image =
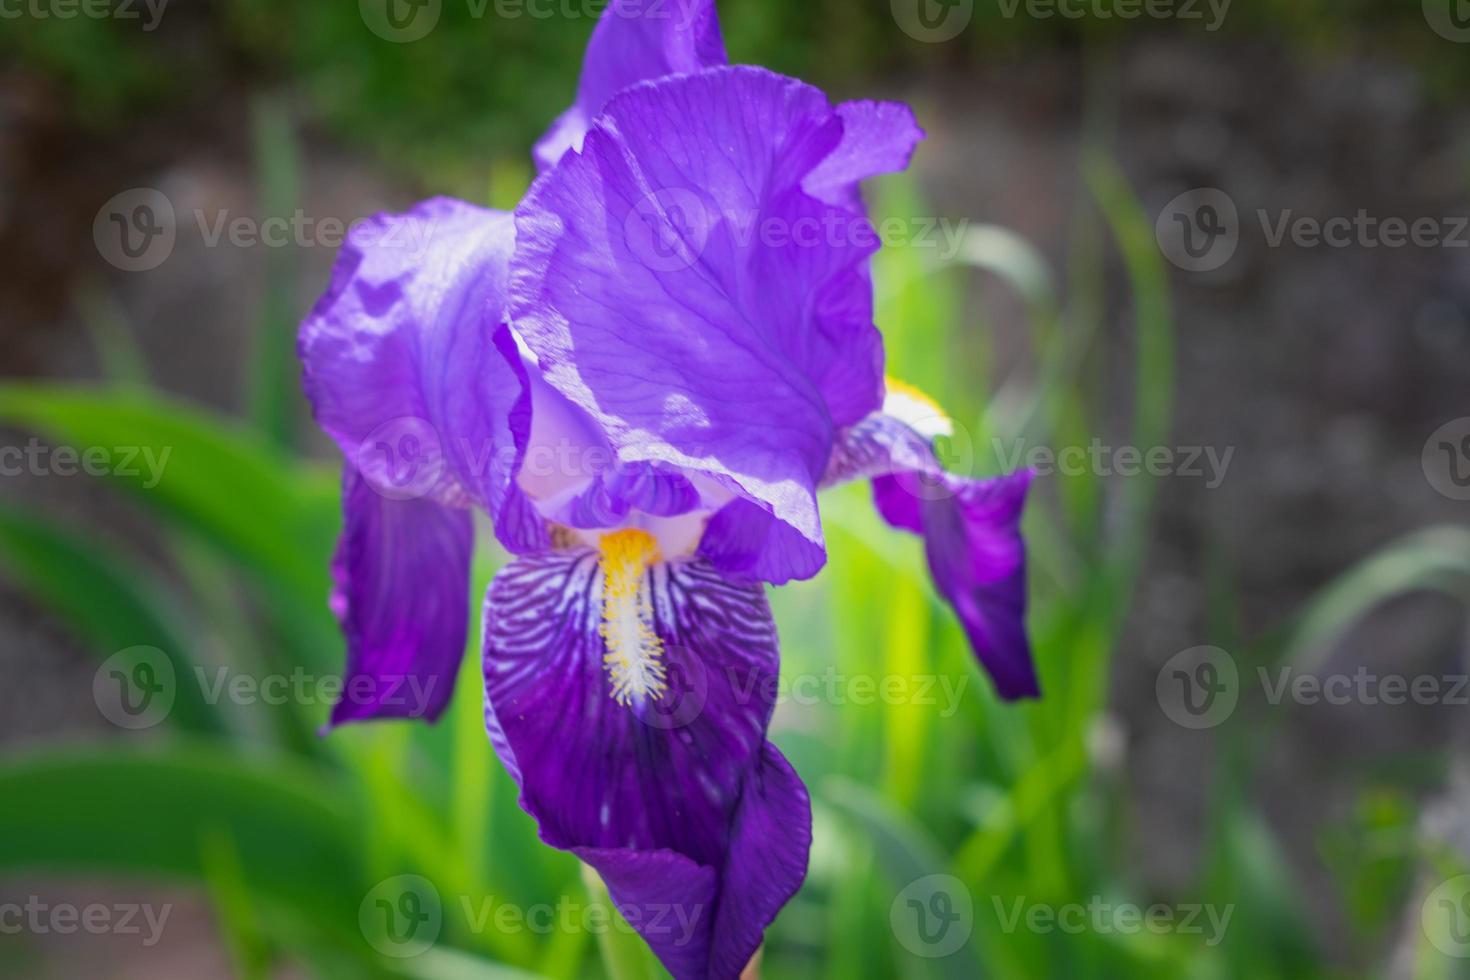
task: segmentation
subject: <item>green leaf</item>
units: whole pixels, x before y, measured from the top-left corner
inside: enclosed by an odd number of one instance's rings
[[[388,964],[384,967],[415,980],[540,980],[538,975],[507,966],[490,962],[456,950],[441,948],[433,948],[416,957]]]
[[[329,589],[327,560],[337,525],[335,480],[328,473],[290,461],[242,427],[184,403],[135,389],[14,383],[0,385],[0,421],[40,431],[49,438],[83,451],[94,446],[112,452],[109,475],[172,521],[201,534],[271,583],[278,583],[290,601],[322,605]]]
[[[280,758],[245,760],[224,749],[202,744],[175,744],[163,751],[67,750],[7,761],[0,769],[0,874],[73,872],[206,882],[222,841],[228,841],[240,861],[238,887],[285,916],[313,923],[319,932],[361,946],[357,907],[368,890],[352,792],[333,773]]]
[[[297,380],[299,371],[294,352],[297,319],[296,282],[300,256],[289,246],[266,248],[264,257],[266,272],[251,375],[251,414],[261,432],[274,444],[290,449],[297,441],[297,419],[302,398]],[[256,163],[259,174],[260,211],[264,219],[290,220],[299,205],[299,155],[290,117],[281,105],[263,98],[252,108]]]
[[[821,785],[820,799],[852,820],[873,844],[877,864],[896,890],[930,876],[945,872],[949,866],[940,849],[923,828],[881,796],[855,781],[842,777],[831,777]],[[979,968],[979,958],[963,948],[947,957],[925,960],[930,976],[942,978],[963,977],[974,980],[984,975]]]
[[[1121,253],[1130,281],[1136,328],[1132,445],[1144,453],[1153,447],[1167,445],[1171,430],[1175,380],[1175,350],[1173,318],[1167,274],[1151,225],[1116,162],[1097,151],[1088,153],[1084,165],[1084,179],[1102,211]],[[1142,475],[1127,481],[1122,494],[1120,521],[1116,522],[1114,557],[1112,561],[1113,613],[1115,635],[1120,632],[1134,593],[1147,544],[1156,478]]]
[[[191,645],[183,638],[190,634],[161,586],[142,570],[93,542],[36,516],[0,506],[0,565],[14,580],[71,627],[104,657],[135,646],[151,646],[162,650],[171,661],[177,677],[191,677],[197,660],[190,655]],[[171,716],[182,728],[203,732],[219,732],[225,729],[214,706],[207,702],[198,684],[179,684]]]
[[[1332,581],[1303,610],[1286,644],[1285,659],[1305,672],[1317,669],[1323,657],[1352,625],[1378,605],[1400,594],[1419,590],[1438,591],[1470,603],[1470,530],[1448,525],[1417,530],[1399,539]]]
[[[203,866],[219,931],[230,956],[234,975],[242,980],[264,980],[269,974],[270,951],[261,934],[249,889],[245,884],[244,871],[230,835],[217,829],[206,833],[202,842]]]
[[[75,303],[80,318],[88,333],[106,378],[117,383],[144,385],[151,379],[148,366],[120,303],[103,285],[95,281],[87,281],[77,291]]]

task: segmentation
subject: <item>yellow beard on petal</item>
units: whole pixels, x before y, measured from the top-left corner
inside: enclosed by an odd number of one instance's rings
[[[663,640],[653,631],[651,601],[643,584],[648,566],[662,558],[655,538],[645,530],[625,529],[601,535],[598,545],[603,582],[603,621],[598,629],[605,645],[604,663],[609,673],[614,700],[623,705],[646,698],[656,700],[667,690]]]

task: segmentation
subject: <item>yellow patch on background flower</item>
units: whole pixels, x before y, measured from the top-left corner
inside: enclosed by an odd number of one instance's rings
[[[891,377],[885,377],[886,393],[883,409],[884,413],[898,419],[929,440],[954,436],[954,423],[933,398],[917,387]]]

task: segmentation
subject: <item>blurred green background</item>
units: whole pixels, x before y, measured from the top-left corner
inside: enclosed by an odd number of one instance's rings
[[[1197,274],[1173,266],[1154,236],[1165,203],[1191,187],[1223,187],[1243,212],[1445,218],[1470,214],[1466,54],[1413,2],[1238,2],[1217,32],[1189,19],[1039,18],[981,1],[957,38],[928,44],[902,32],[887,2],[727,0],[719,5],[731,57],[808,78],[838,96],[907,98],[931,134],[911,172],[868,189],[875,216],[943,220],[964,233],[953,251],[901,244],[879,254],[874,274],[892,373],[933,392],[961,424],[954,458],[976,474],[999,472],[1014,453],[1093,445],[1230,454],[1218,481],[1183,472],[1125,477],[1100,467],[1043,475],[1028,512],[1034,637],[1046,698],[1020,707],[998,703],[929,582],[918,543],[881,528],[860,486],[829,495],[824,512],[832,560],[819,579],[773,592],[789,689],[772,732],[813,792],[817,834],[807,884],[767,934],[764,977],[1470,977],[1470,826],[1465,711],[1451,691],[1464,674],[1470,542],[1464,502],[1436,489],[1431,434],[1470,412],[1470,256],[1455,248],[1273,248],[1247,226],[1236,258]],[[319,229],[440,192],[509,208],[530,182],[529,145],[570,99],[596,4],[556,2],[544,19],[446,0],[437,27],[413,44],[383,41],[351,2],[173,0],[158,21],[22,15],[0,23],[0,446],[168,452],[161,477],[27,472],[0,480],[0,906],[168,908],[163,930],[0,928],[0,976],[658,977],[637,942],[587,923],[600,894],[571,858],[540,845],[484,735],[475,636],[451,713],[437,725],[381,724],[317,735],[331,705],[317,695],[212,697],[196,678],[324,678],[341,669],[342,645],[326,606],[340,461],[315,433],[299,393],[294,327],[324,285],[334,250]],[[133,187],[158,190],[178,213],[178,244],[156,268],[122,272],[93,241],[100,208]],[[1209,644],[1236,668],[1238,704],[1201,727],[1181,725],[1166,690],[1175,656]],[[1434,678],[1443,694],[1430,705],[1272,698],[1281,670],[1293,675]],[[440,913],[433,943],[399,943],[373,926],[377,899],[399,904],[406,890]],[[280,248],[207,235],[215,220],[303,215],[318,229]],[[165,685],[172,706],[126,727],[103,694],[114,671]],[[936,947],[910,928],[908,898],[969,909]],[[1174,925],[1131,929],[1126,916],[1157,905]],[[502,560],[482,535],[476,594]],[[913,696],[864,695],[889,680]],[[543,929],[532,910],[570,908]]]

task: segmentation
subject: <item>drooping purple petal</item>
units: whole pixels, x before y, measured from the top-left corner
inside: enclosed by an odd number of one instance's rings
[[[1027,470],[992,480],[972,480],[945,473],[926,439],[899,418],[879,413],[846,431],[835,449],[824,486],[861,478],[872,478],[877,508],[890,525],[922,535],[935,590],[953,607],[979,660],[993,678],[998,694],[1007,699],[1039,696],[1040,688],[1026,632],[1026,561],[1020,522],[1033,472]]]
[[[582,152],[540,179],[517,211],[518,247],[513,265],[511,311],[516,329],[538,358],[546,380],[597,420],[623,462],[654,460],[718,479],[803,538],[803,547],[786,549],[803,563],[783,562],[787,578],[815,575],[825,557],[813,490],[830,454],[835,427],[856,422],[877,408],[882,398],[882,346],[872,319],[867,263],[878,237],[862,214],[818,200],[802,184],[844,143],[843,119],[819,92],[797,81],[754,68],[732,66],[641,85],[613,98],[587,138]],[[839,163],[830,178],[844,180],[862,167]],[[740,552],[715,541],[710,555]]]
[[[954,607],[972,647],[994,681],[999,695],[1007,700],[1040,696],[1040,687],[1024,624],[1027,602],[1025,547],[1019,524],[1033,472],[1026,470],[992,480],[951,479],[952,496],[921,502],[926,553],[937,591]],[[889,476],[875,481],[875,490],[904,491],[900,478]]]
[[[751,501],[737,497],[719,509],[710,519],[700,544],[699,553],[713,563],[729,579],[744,582],[767,582],[778,584],[807,577],[813,567],[820,567],[825,557],[823,549]]]
[[[694,560],[654,564],[641,579],[652,629],[663,645],[662,662],[670,688],[661,695],[615,701],[601,635],[603,582],[597,552],[585,550],[520,558],[497,574],[485,607],[487,727],[499,755],[521,788],[521,805],[536,818],[544,841],[575,852],[602,875],[614,900],[676,978],[735,978],[754,953],[764,928],[803,880],[810,835],[810,804],[800,782],[764,739],[774,700],[779,655],[775,630],[761,587],[729,584],[706,562]],[[654,919],[639,912],[660,903],[682,917]]]
[[[319,422],[367,482],[394,499],[426,498],[451,506],[483,505],[494,518],[498,537],[510,550],[521,551],[544,544],[544,533],[511,481],[531,423],[524,371],[504,320],[505,287],[515,231],[511,216],[446,199],[434,199],[402,215],[380,215],[355,228],[344,247],[328,290],[302,325],[299,343],[306,392]]]
[[[344,529],[333,564],[334,589],[332,604],[348,641],[348,657],[342,693],[330,716],[332,726],[359,720],[389,718],[437,719],[448,702],[465,648],[469,617],[469,582],[473,532],[470,512],[441,505],[427,499],[392,499],[375,490],[354,468],[344,471]]]
[[[561,115],[533,149],[539,171],[552,169],[568,150],[579,150],[590,122],[615,95],[634,84],[672,74],[687,73],[728,63],[713,0],[614,0],[605,9],[589,42],[575,103]]]
[[[639,930],[676,980],[695,978],[721,980],[739,978],[759,947],[765,929],[804,877],[811,843],[810,802],[804,785],[779,750],[766,742],[757,765],[749,775],[731,826],[729,851],[723,882],[713,868],[700,866],[683,855],[667,851],[642,851],[613,848],[577,848],[573,851],[600,874],[627,920],[644,926]]]
[[[783,755],[770,742],[765,744],[757,767],[748,777],[734,823],[725,882],[716,912],[709,976],[713,978],[738,977],[759,947],[764,930],[804,879],[811,841],[810,799],[803,783]]]

